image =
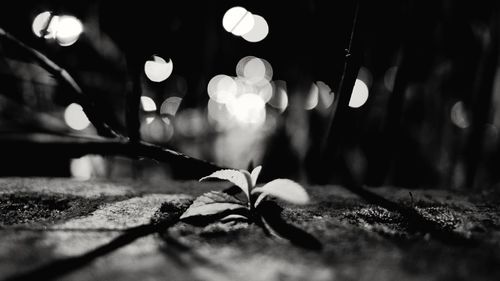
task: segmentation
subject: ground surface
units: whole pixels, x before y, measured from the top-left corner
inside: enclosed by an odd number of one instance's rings
[[[241,223],[228,225],[219,223],[201,227],[180,223],[159,233],[143,236],[108,253],[94,256],[85,265],[76,263],[75,269],[65,274],[56,274],[58,280],[500,280],[500,194],[486,193],[470,196],[442,191],[412,190],[412,197],[407,190],[385,188],[374,191],[394,200],[413,206],[423,215],[439,223],[443,228],[478,242],[470,245],[463,245],[437,239],[431,235],[412,229],[402,217],[379,207],[367,204],[340,186],[308,187],[314,201],[306,207],[295,207],[279,203],[284,207],[283,218],[316,237],[322,244],[322,251],[309,250],[293,245],[288,241],[267,237],[258,226]],[[62,179],[23,179],[8,178],[0,180],[0,281],[53,263],[82,255],[109,243],[124,233],[125,229],[149,223],[152,218],[162,214],[160,207],[167,201],[167,206],[181,206],[200,193],[224,187],[217,183],[179,182],[167,182],[162,186],[145,186],[139,183],[82,182]]]

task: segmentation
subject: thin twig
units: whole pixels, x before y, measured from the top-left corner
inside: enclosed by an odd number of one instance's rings
[[[341,140],[344,134],[340,130],[344,118],[347,112],[348,104],[359,66],[359,50],[354,53],[353,48],[358,49],[356,37],[356,32],[359,27],[358,15],[360,10],[360,0],[357,0],[353,19],[353,23],[346,51],[344,68],[339,85],[339,97],[333,106],[330,116],[326,140],[322,145],[322,155],[331,156],[330,154],[340,153],[342,144]],[[437,239],[445,243],[458,244],[464,244],[476,242],[471,239],[465,237],[455,232],[444,229],[437,223],[425,217],[412,207],[408,207],[404,205],[392,201],[365,188],[354,176],[346,163],[342,163],[344,168],[344,174],[346,181],[343,186],[350,191],[369,203],[380,206],[390,211],[396,212],[402,215],[413,229],[425,233],[429,233]],[[331,149],[326,154],[327,145],[330,145]],[[341,161],[346,161],[343,155]],[[332,132],[334,128],[337,132]]]
[[[182,168],[188,169],[183,172],[191,178],[199,178],[221,168],[216,165],[205,161],[190,157],[181,153],[155,145],[139,141],[137,134],[132,138],[133,142],[128,142],[128,138],[113,130],[105,121],[96,109],[93,102],[82,90],[69,73],[54,62],[38,51],[28,46],[18,39],[0,27],[0,37],[6,39],[22,49],[31,57],[50,73],[63,81],[77,94],[76,96],[84,111],[100,135],[106,137],[112,137],[118,139],[108,142],[101,140],[90,143],[84,140],[81,142],[75,142],[76,139],[72,139],[73,145],[65,140],[63,147],[56,146],[62,144],[60,141],[43,143],[48,147],[53,147],[54,151],[61,153],[65,151],[64,146],[68,154],[72,153],[76,155],[96,154],[107,155],[122,155],[135,158],[138,157],[145,157],[164,162],[176,164],[179,171]],[[138,117],[139,99],[128,114],[130,118],[135,120],[129,129],[129,133],[132,131],[138,131]],[[38,144],[29,141],[24,144],[28,147]],[[134,97],[138,94],[140,99],[140,90],[134,89]],[[133,86],[140,87],[140,84]]]
[[[326,127],[326,132],[322,141],[320,148],[321,155],[323,155],[331,138],[331,132],[341,97],[348,101],[347,96],[349,96],[344,87],[350,61],[352,60],[352,51],[353,43],[358,23],[358,17],[360,5],[359,1],[356,1],[356,3],[351,30],[347,47],[345,50],[345,55],[344,66],[337,92],[339,93],[338,98],[334,102],[330,113],[328,117],[328,121]],[[344,102],[342,104],[348,104]]]
[[[96,137],[74,136],[60,136],[48,134],[33,134],[29,135],[9,134],[3,134],[0,140],[0,154],[5,155],[11,155],[17,148],[22,149],[24,155],[30,155],[30,157],[45,157],[48,159],[58,156],[71,158],[75,158],[90,154],[94,154],[106,156],[126,156],[134,159],[141,158],[147,158],[159,161],[165,163],[173,163],[172,167],[179,177],[188,179],[197,179],[223,168],[209,162],[190,157],[179,152],[144,142],[131,142],[121,139],[109,139]]]
[[[95,107],[94,103],[85,95],[80,87],[68,72],[40,52],[31,47],[30,47],[0,27],[0,37],[1,37],[13,43],[24,51],[50,73],[64,82],[77,94],[76,97],[81,105],[85,113],[100,135],[107,137],[122,137],[108,126]]]
[[[136,59],[129,56],[128,61],[129,75],[131,76],[132,84],[132,89],[128,90],[126,96],[126,117],[126,123],[129,140],[132,142],[137,142],[141,139],[140,132],[140,125],[139,114],[141,101],[140,99],[142,94],[141,79],[141,71],[139,71],[139,64]]]

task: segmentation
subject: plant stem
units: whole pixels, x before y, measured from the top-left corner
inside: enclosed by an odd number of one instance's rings
[[[122,137],[109,126],[108,126],[97,110],[95,104],[84,94],[82,90],[70,74],[64,69],[59,66],[54,62],[38,51],[33,48],[28,46],[18,39],[0,27],[0,37],[11,42],[28,54],[33,59],[37,62],[50,73],[64,82],[73,90],[76,95],[77,102],[81,104],[85,113],[100,135],[107,137]]]
[[[132,89],[127,92],[126,99],[126,122],[128,135],[130,142],[140,142],[140,123],[139,116],[141,100],[140,99],[142,94],[141,81],[140,61],[130,56],[128,60],[129,75],[131,76],[132,82]]]
[[[332,105],[332,109],[329,114],[326,129],[325,137],[322,142],[320,146],[320,152],[322,156],[326,152],[327,148],[331,141],[332,137],[332,129],[335,119],[339,119],[336,117],[337,109],[340,103],[341,108],[348,105],[349,100],[350,96],[350,89],[352,92],[353,83],[346,82],[346,78],[348,74],[350,63],[353,59],[352,54],[353,43],[355,36],[356,31],[358,24],[358,17],[360,6],[360,0],[356,0],[352,26],[347,47],[345,50],[345,57],[343,70],[339,84],[337,93],[339,93],[338,97]]]
[[[106,156],[118,155],[133,158],[137,158],[144,157],[166,163],[173,163],[171,165],[178,177],[188,179],[197,179],[224,168],[209,162],[190,157],[179,152],[144,142],[129,142],[123,139],[90,138],[82,136],[60,136],[44,134],[33,134],[29,136],[16,134],[3,134],[0,140],[0,154],[5,155],[13,155],[13,152],[17,151],[31,157],[43,157],[47,159],[55,157],[77,158],[89,154],[94,154]]]

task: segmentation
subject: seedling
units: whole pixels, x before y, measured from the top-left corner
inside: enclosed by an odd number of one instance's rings
[[[300,184],[288,179],[276,179],[261,186],[257,186],[257,180],[262,168],[258,166],[250,172],[243,170],[234,170],[230,169],[220,170],[200,179],[202,181],[209,179],[215,179],[226,180],[232,183],[242,191],[245,195],[243,200],[225,192],[219,191],[212,191],[199,196],[183,214],[180,218],[182,220],[188,220],[197,218],[203,221],[218,220],[225,222],[241,220],[249,222],[254,222],[266,225],[265,221],[258,210],[263,201],[268,200],[268,198],[273,197],[295,204],[303,205],[309,203],[309,197],[306,191]]]

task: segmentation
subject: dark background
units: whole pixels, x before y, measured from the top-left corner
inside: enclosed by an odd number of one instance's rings
[[[275,116],[276,124],[250,144],[236,144],[233,151],[218,143],[222,139],[231,144],[240,132],[219,132],[202,123],[203,129],[187,135],[175,133],[171,140],[154,139],[150,141],[220,165],[245,168],[251,160],[264,166],[263,178],[287,177],[320,184],[355,181],[372,186],[388,185],[425,188],[476,189],[496,188],[498,181],[500,115],[498,111],[500,96],[498,69],[498,48],[499,22],[497,1],[309,1],[14,1],[0,8],[0,26],[24,42],[45,54],[70,72],[95,102],[107,122],[118,131],[127,134],[125,118],[125,94],[131,91],[134,73],[153,53],[174,61],[174,73],[164,82],[157,84],[142,80],[143,86],[161,101],[180,85],[183,100],[179,112],[197,112],[203,117],[208,99],[206,88],[208,81],[217,74],[235,75],[234,68],[239,59],[248,55],[264,58],[272,64],[274,71],[273,80],[286,80],[290,105],[282,115],[268,108],[268,115]],[[29,145],[38,142],[33,133],[50,133],[75,134],[60,121],[62,109],[73,101],[66,87],[50,79],[12,71],[2,59],[34,64],[25,54],[3,40],[0,44],[0,114],[3,143],[0,174],[4,176],[71,176],[69,155],[62,150]],[[341,101],[332,124],[330,120],[331,109],[306,111],[295,105],[303,103],[312,82],[322,81],[329,85],[337,97],[349,95],[353,84],[340,91],[346,55],[358,3],[359,7],[347,74],[370,73],[368,102],[359,108],[349,108]],[[85,30],[78,42],[68,48],[32,35],[31,24],[35,15],[47,10],[76,16],[83,22]],[[222,17],[229,8],[239,5],[266,18],[270,28],[269,36],[260,43],[249,43],[226,32],[221,25]],[[164,167],[157,163],[124,160],[104,157],[107,168],[98,175],[136,177],[158,173],[176,177],[175,162]],[[397,69],[392,85],[386,86],[390,68]],[[27,136],[25,142],[12,141],[13,133]],[[193,124],[176,122],[176,132]],[[232,154],[236,160],[228,161],[225,154]],[[40,115],[52,117],[47,123]]]

